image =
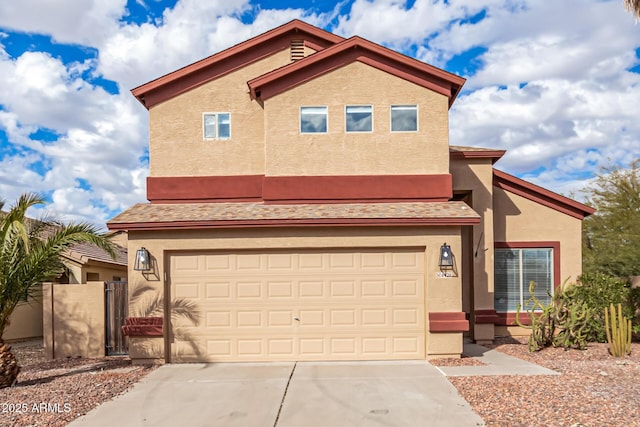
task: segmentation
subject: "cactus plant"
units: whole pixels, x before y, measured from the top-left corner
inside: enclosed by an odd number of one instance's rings
[[[516,315],[516,324],[521,327],[531,329],[528,344],[529,351],[538,351],[549,346],[567,348],[586,349],[588,341],[588,328],[589,320],[592,316],[592,311],[585,303],[573,300],[566,295],[567,280],[557,289],[555,294],[549,303],[544,303],[537,298],[534,293],[536,285],[534,281],[530,282],[529,288],[530,298],[526,301],[530,322],[527,326],[520,321],[521,308],[518,304]]]
[[[607,338],[609,345],[609,350],[612,356],[617,357],[621,357],[630,354],[631,350],[632,322],[623,315],[622,310],[622,304],[617,304],[617,312],[613,304],[610,304],[610,309],[605,308],[605,326]]]

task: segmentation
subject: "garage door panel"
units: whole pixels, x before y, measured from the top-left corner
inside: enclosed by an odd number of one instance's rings
[[[215,272],[218,274],[226,272],[230,272],[234,270],[232,256],[228,254],[211,254],[203,257],[204,263],[203,267],[205,272]]]
[[[235,253],[179,254],[171,257],[172,297],[184,298],[198,305],[202,321],[196,327],[183,319],[174,324],[189,340],[175,339],[172,345],[173,361],[339,360],[422,359],[425,354],[425,330],[423,252],[411,248],[388,251],[373,250],[275,251],[264,253]]]
[[[228,328],[232,327],[231,318],[231,313],[228,311],[207,311],[205,316],[206,320],[205,327],[208,328]]]
[[[204,297],[208,300],[213,299],[218,300],[222,299],[225,300],[229,300],[231,297],[231,284],[228,280],[224,282],[204,282],[204,286],[205,292]]]
[[[262,337],[238,335],[233,337],[214,338],[203,336],[192,337],[202,343],[198,351],[194,350],[193,343],[176,340],[173,345],[173,362],[206,361],[210,362],[221,361],[291,360],[382,360],[423,359],[424,338],[406,334],[383,337],[377,335],[373,336],[352,333],[350,334],[335,334],[329,337],[322,335],[301,337],[287,336]]]
[[[270,299],[277,299],[288,298],[290,299],[294,297],[294,291],[293,293],[294,286],[291,280],[287,281],[267,281],[266,285],[267,291],[267,297]]]

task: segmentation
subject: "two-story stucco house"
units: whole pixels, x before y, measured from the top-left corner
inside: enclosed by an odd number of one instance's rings
[[[131,337],[131,357],[168,361],[248,361],[417,359],[460,355],[464,334],[481,343],[508,332],[517,304],[527,298],[528,281],[536,279],[541,296],[568,277],[575,278],[581,271],[581,220],[592,212],[591,208],[492,168],[505,151],[449,146],[448,112],[465,82],[463,78],[358,37],[344,38],[296,20],[138,87],[131,92],[150,111],[150,175],[147,182],[148,203],[135,205],[107,223],[111,230],[128,230],[130,287],[149,285],[165,300],[163,337]],[[134,271],[137,252],[144,247],[153,261],[144,271]],[[199,319],[197,324],[173,312],[188,302]],[[139,298],[130,311],[141,312],[145,301]]]

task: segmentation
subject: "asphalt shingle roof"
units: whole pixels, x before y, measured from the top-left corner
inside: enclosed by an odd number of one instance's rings
[[[371,203],[353,204],[301,204],[277,205],[258,203],[208,203],[168,204],[136,204],[108,222],[109,227],[113,229],[132,228],[142,228],[157,225],[169,226],[174,225],[187,226],[191,223],[196,224],[214,223],[218,226],[232,226],[236,223],[275,223],[280,222],[325,223],[345,221],[404,220],[421,220],[425,223],[476,223],[480,216],[462,201],[446,202]]]

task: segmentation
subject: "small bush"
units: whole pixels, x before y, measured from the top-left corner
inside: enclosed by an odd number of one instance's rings
[[[586,273],[579,277],[577,284],[568,288],[565,293],[565,297],[585,305],[590,311],[588,322],[588,327],[585,332],[588,341],[593,342],[606,342],[606,334],[604,317],[605,308],[612,304],[622,304],[623,308],[623,312],[626,317],[631,318],[635,317],[635,311],[632,299],[632,292],[629,281],[623,280],[600,273]],[[637,299],[640,300],[640,293],[635,293]]]

